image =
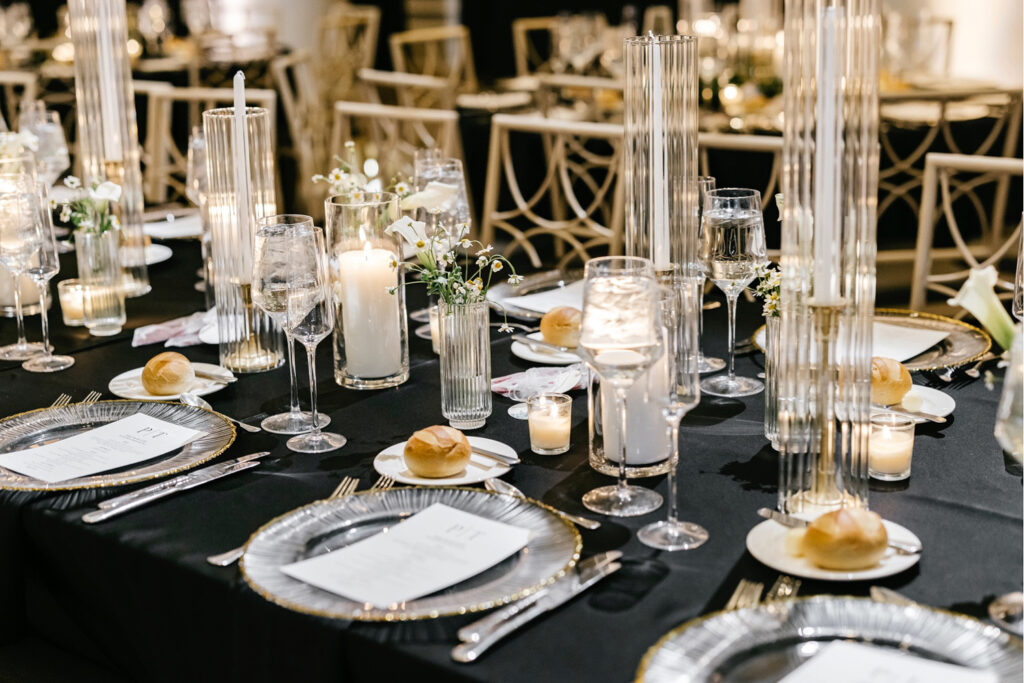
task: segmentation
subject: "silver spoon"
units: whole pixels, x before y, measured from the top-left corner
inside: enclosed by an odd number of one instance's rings
[[[490,491],[497,493],[514,496],[522,498],[526,498],[525,494],[516,487],[502,480],[495,478],[489,478],[484,481],[485,488]],[[600,527],[600,522],[584,517],[564,512],[560,510],[555,510],[560,514],[573,523],[584,528],[592,530],[596,529]]]
[[[997,358],[996,354],[990,352],[986,354],[981,358],[970,368],[965,371],[965,375],[975,379],[980,378],[980,368],[989,361]]]
[[[193,393],[185,392],[180,395],[179,399],[181,403],[191,406],[201,408],[215,412],[249,432],[255,433],[263,431],[260,427],[253,426],[214,410],[210,403]]]

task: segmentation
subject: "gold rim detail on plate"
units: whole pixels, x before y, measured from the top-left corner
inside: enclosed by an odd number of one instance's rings
[[[50,406],[14,414],[0,420],[0,440],[4,436],[3,432],[10,422],[24,416],[48,411],[67,410],[71,408],[120,404],[139,404],[141,409],[145,406],[156,406],[165,405],[204,412],[219,420],[218,424],[228,431],[229,435],[224,441],[208,452],[202,454],[193,459],[175,466],[157,471],[131,475],[124,473],[116,478],[101,473],[71,480],[72,482],[97,477],[101,480],[92,483],[84,482],[75,484],[60,482],[45,485],[37,480],[0,467],[0,474],[9,472],[30,482],[36,482],[41,485],[12,485],[0,481],[0,490],[33,491],[64,491],[103,488],[137,483],[180,473],[212,460],[224,452],[234,443],[237,433],[235,426],[228,420],[215,411],[189,406],[170,401],[151,401],[120,399],[83,403],[75,403],[56,408]]]
[[[361,491],[339,499],[326,499],[313,502],[282,514],[269,521],[254,532],[246,542],[245,551],[238,562],[242,576],[252,590],[270,602],[297,612],[326,618],[370,622],[391,622],[418,621],[476,613],[504,605],[531,595],[564,576],[574,568],[579,559],[582,548],[582,539],[577,529],[560,513],[544,503],[528,498],[520,498],[469,487],[400,487],[383,491]],[[312,509],[327,504],[342,505],[346,501],[363,497],[383,497],[412,491],[425,491],[424,495],[439,495],[444,492],[465,492],[483,496],[502,497],[537,508],[547,513],[562,526],[558,528],[569,533],[573,547],[569,558],[557,571],[519,590],[497,596],[491,599],[461,606],[455,609],[418,612],[412,613],[374,609],[369,612],[343,612],[315,608],[280,597],[264,587],[251,575],[247,560],[251,546],[258,537],[273,526],[293,516],[300,516]],[[354,601],[288,577],[290,581],[326,594],[334,599],[356,603]],[[431,597],[424,596],[408,602],[412,603]]]

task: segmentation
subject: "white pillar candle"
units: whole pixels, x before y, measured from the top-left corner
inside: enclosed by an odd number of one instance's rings
[[[841,192],[840,177],[842,115],[835,106],[841,85],[840,78],[842,71],[842,49],[837,23],[841,17],[836,8],[824,8],[821,32],[818,36],[818,61],[814,173],[814,300],[821,305],[838,303],[840,294],[839,282],[840,226],[839,197]]]
[[[914,443],[914,432],[898,431],[892,430],[887,427],[881,427],[872,431],[869,440],[869,469],[882,474],[895,475],[900,475],[910,470]]]
[[[402,358],[400,307],[397,295],[389,293],[389,288],[398,287],[398,272],[390,265],[396,256],[389,250],[372,248],[368,242],[363,249],[344,252],[338,256],[337,283],[347,370],[349,374],[364,378],[386,377],[401,370]]]
[[[236,233],[241,241],[241,254],[239,278],[241,282],[248,282],[251,277],[251,265],[253,237],[251,231],[250,211],[251,209],[248,146],[244,80],[244,73],[237,71],[233,81],[233,126],[232,130],[233,166],[237,219]]]
[[[668,267],[671,258],[668,213],[668,193],[665,175],[665,151],[663,131],[663,118],[664,114],[662,72],[659,40],[650,32],[650,69],[649,73],[650,97],[650,134],[651,138],[648,151],[650,155],[649,171],[651,178],[652,195],[650,202],[653,261],[656,268]]]
[[[438,318],[439,314],[437,305],[433,305],[429,307],[428,319],[429,327],[432,349],[435,354],[440,354],[440,349],[439,329]]]
[[[656,398],[668,394],[667,361],[663,355],[645,375],[641,376],[629,390],[627,400],[627,465],[634,466],[648,465],[665,460],[671,451],[666,422]],[[618,463],[621,451],[621,420],[618,414],[614,390],[609,383],[602,382],[600,392],[604,455],[608,461]]]
[[[115,55],[112,36],[110,17],[100,16],[96,24],[98,47],[98,76],[99,80],[103,152],[105,161],[114,162],[123,160],[123,146],[121,136],[121,110],[125,104],[123,94],[117,87],[116,70],[120,65],[121,51],[126,51],[126,46],[122,45],[120,51]],[[99,3],[100,7],[107,8],[111,3]]]
[[[529,413],[529,428],[531,447],[535,449],[558,449],[569,446],[571,425],[569,415],[560,415],[556,409],[545,413]]]

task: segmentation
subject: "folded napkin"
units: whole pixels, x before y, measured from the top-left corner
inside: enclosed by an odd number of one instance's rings
[[[566,286],[543,291],[537,293],[508,298],[506,302],[511,305],[540,313],[545,313],[558,306],[569,306],[582,310],[584,281],[580,280]]]
[[[168,214],[168,219],[149,222],[145,223],[143,229],[145,234],[156,239],[175,239],[200,237],[202,233],[202,222],[199,213],[192,213],[181,217],[175,218],[173,214]]]
[[[518,401],[524,401],[534,394],[543,392],[562,393],[569,391],[586,388],[590,376],[584,364],[579,363],[562,367],[547,366],[531,368],[526,371],[492,379],[492,390],[499,395],[507,396]]]
[[[165,341],[164,347],[183,347],[201,344],[199,336],[200,331],[206,326],[216,322],[216,310],[212,309],[160,323],[137,328],[134,332],[132,346],[136,347]]]

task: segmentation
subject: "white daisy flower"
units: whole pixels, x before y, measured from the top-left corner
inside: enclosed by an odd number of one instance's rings
[[[485,256],[479,256],[477,259],[476,263],[478,267],[482,267],[486,265],[489,259]]]
[[[79,178],[75,176],[71,175],[64,178],[64,185],[70,189],[77,189],[81,187],[81,182]]]
[[[522,282],[522,278],[517,274],[513,273],[508,276],[508,281],[513,287],[518,286]]]
[[[483,255],[488,254],[493,250],[493,245],[488,245],[488,246],[478,251],[476,255],[479,256]]]
[[[510,333],[514,331],[512,327],[506,322],[499,327],[498,331],[502,333]]]
[[[498,272],[502,270],[503,266],[502,261],[495,259],[491,264],[491,268],[492,272]]]
[[[406,183],[402,182],[395,183],[394,189],[396,193],[403,196],[409,193],[410,188]]]

